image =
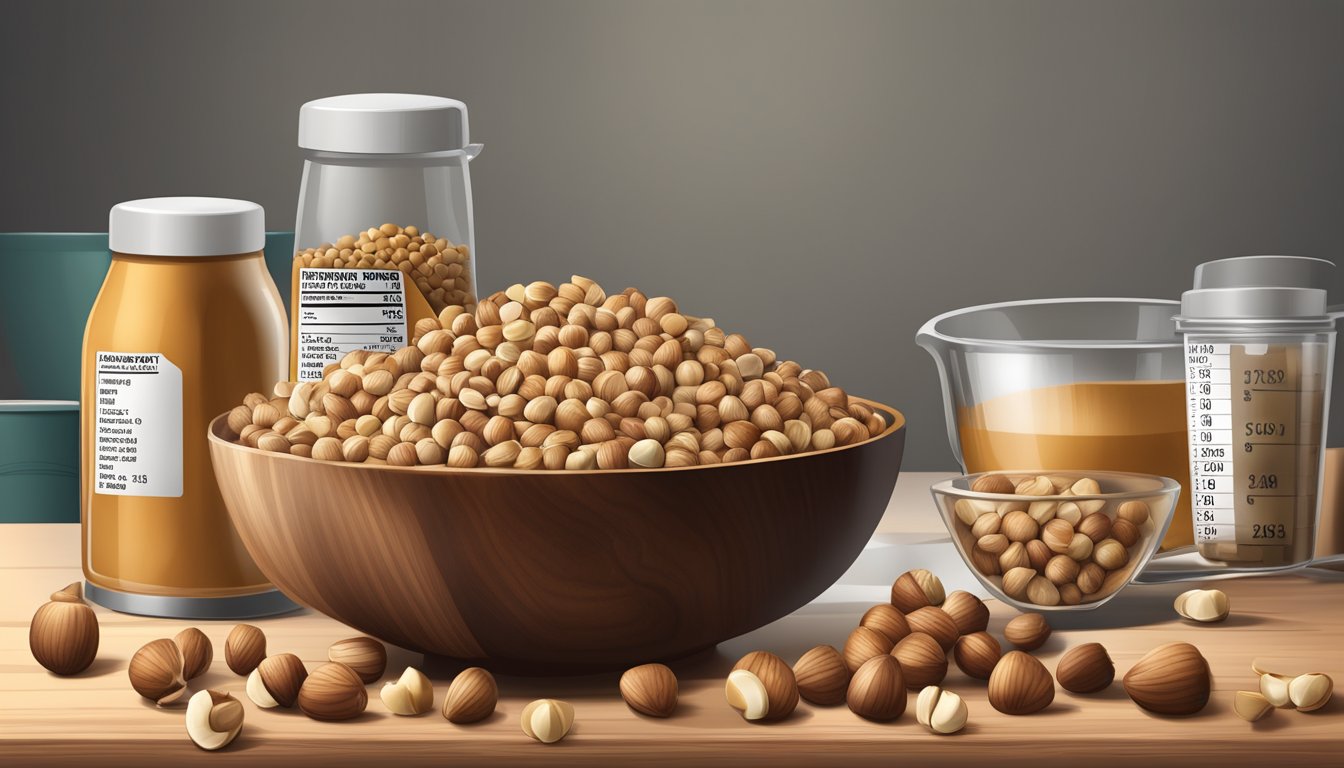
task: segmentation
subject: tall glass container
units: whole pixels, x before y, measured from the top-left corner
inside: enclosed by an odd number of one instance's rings
[[[469,164],[483,146],[469,143],[467,108],[462,102],[435,96],[379,93],[337,96],[308,102],[300,110],[298,142],[305,156],[298,200],[291,305],[293,328],[292,378],[306,380],[320,379],[323,369],[356,348],[394,351],[409,343],[416,320],[452,312],[473,310],[476,302],[474,239]]]

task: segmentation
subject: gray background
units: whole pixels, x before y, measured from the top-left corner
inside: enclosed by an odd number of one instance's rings
[[[336,93],[385,90],[451,95],[470,105],[473,138],[487,145],[474,173],[479,269],[486,287],[585,273],[616,289],[631,284],[666,295],[810,366],[823,368],[846,389],[897,405],[910,416],[908,469],[951,468],[934,367],[912,339],[922,321],[947,309],[996,300],[1067,295],[1178,296],[1201,260],[1265,251],[1344,258],[1344,2],[548,2],[440,3],[385,2],[72,3],[0,1],[0,231],[103,230],[111,204],[140,196],[195,194],[246,197],[265,205],[272,229],[291,229],[301,160],[294,141],[299,104]]]

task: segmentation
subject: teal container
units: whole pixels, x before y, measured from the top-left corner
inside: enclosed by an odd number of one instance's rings
[[[111,262],[106,233],[0,233],[0,269],[6,277],[0,281],[0,400],[80,400],[81,349],[86,320]]]
[[[80,437],[78,401],[12,401],[0,401],[0,523],[76,523],[80,521],[79,502],[79,445]]]

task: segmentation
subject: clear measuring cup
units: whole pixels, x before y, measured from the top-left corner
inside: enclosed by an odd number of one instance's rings
[[[1313,558],[1335,334],[1335,316],[1328,310],[1325,286],[1334,264],[1325,260],[1286,256],[1250,256],[1209,262],[1196,267],[1194,289],[1184,293],[1176,327],[1184,336],[1191,467],[1191,501],[1196,549],[1205,559],[1225,564],[1228,570],[1286,569],[1308,563]]]

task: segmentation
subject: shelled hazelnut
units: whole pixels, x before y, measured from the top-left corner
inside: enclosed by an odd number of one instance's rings
[[[1100,600],[1123,584],[1123,572],[1137,554],[1146,536],[1152,536],[1150,507],[1144,500],[1129,500],[1119,503],[1089,497],[1101,494],[1100,484],[1090,478],[1049,477],[1042,475],[1021,477],[993,474],[979,476],[972,485],[972,491],[1037,497],[1048,496],[1077,497],[1070,500],[1044,499],[1018,502],[963,498],[952,503],[955,527],[972,567],[999,584],[1008,597],[1041,606],[1074,605]]]
[[[434,311],[442,312],[447,306],[474,307],[470,252],[465,244],[455,244],[412,226],[402,227],[389,222],[353,235],[342,236],[332,243],[326,243],[296,253],[295,260],[302,268],[399,270],[418,287]]]
[[[322,381],[277,384],[274,398],[254,393],[227,415],[233,440],[257,449],[308,456],[319,461],[547,470],[568,470],[680,467],[768,458],[856,444],[888,428],[882,414],[833,385],[822,371],[805,369],[716,326],[713,320],[683,315],[670,297],[649,297],[635,288],[609,296],[592,280],[576,276],[558,287],[544,282],[518,284],[484,299],[470,312],[455,304],[416,325],[412,344],[392,354],[355,350],[327,368]]]

